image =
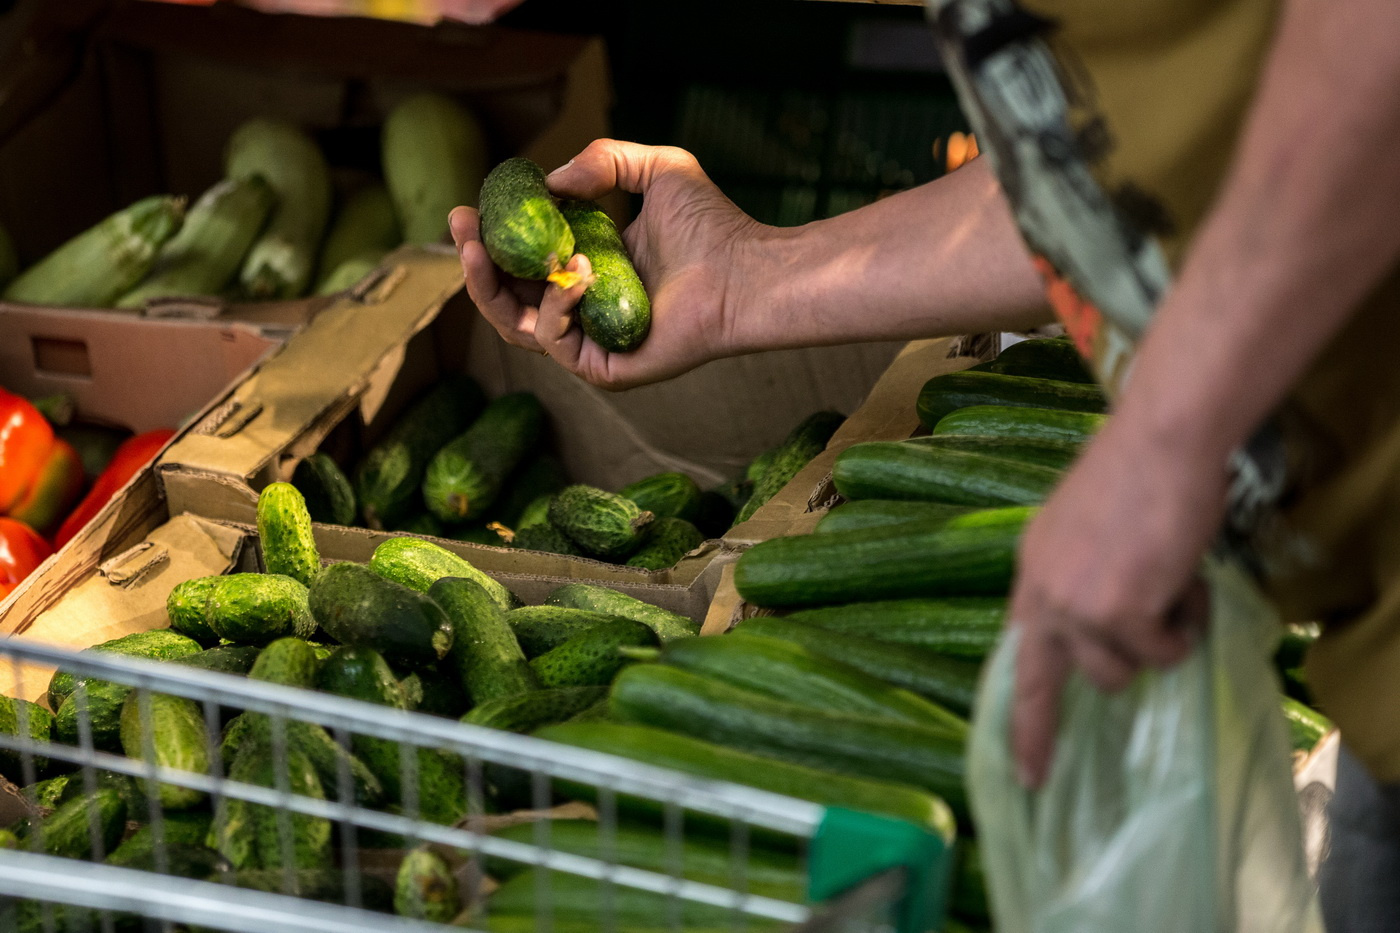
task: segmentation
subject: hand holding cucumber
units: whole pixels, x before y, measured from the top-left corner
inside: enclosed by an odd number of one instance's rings
[[[737,303],[734,284],[745,281],[736,268],[760,227],[713,186],[689,152],[600,139],[545,180],[551,195],[589,200],[618,189],[646,195],[642,211],[621,236],[650,301],[650,316],[655,323],[637,348],[621,353],[604,347],[637,342],[638,327],[606,329],[574,327],[584,294],[599,263],[577,252],[570,259],[559,254],[574,246],[555,239],[552,252],[557,265],[554,283],[517,278],[502,271],[483,242],[480,215],[470,208],[456,208],[450,219],[469,295],[508,343],[549,355],[571,372],[603,388],[620,389],[672,377],[732,351],[724,344]],[[571,284],[556,272],[577,273],[582,280]]]

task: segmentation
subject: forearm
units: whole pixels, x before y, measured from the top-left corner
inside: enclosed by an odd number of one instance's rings
[[[951,175],[843,215],[796,228],[770,228],[752,243],[744,258],[752,271],[742,277],[753,285],[736,305],[748,309],[742,320],[733,322],[732,352],[878,340],[891,340],[1029,328],[1052,320],[1040,278],[1034,269],[1001,190],[984,161],[979,158]]]

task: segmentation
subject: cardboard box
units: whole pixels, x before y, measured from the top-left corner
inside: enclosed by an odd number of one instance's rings
[[[739,549],[776,537],[811,533],[829,508],[841,501],[831,481],[832,468],[839,453],[860,442],[903,440],[923,431],[916,409],[918,393],[925,382],[933,376],[965,369],[980,361],[980,357],[962,353],[966,343],[959,338],[944,338],[909,342],[879,379],[866,400],[835,435],[824,452],[808,464],[791,482],[747,522],[732,528],[723,541],[728,549]],[[744,602],[733,585],[733,565],[725,568],[704,624],[703,634],[720,634],[754,612],[754,608]]]

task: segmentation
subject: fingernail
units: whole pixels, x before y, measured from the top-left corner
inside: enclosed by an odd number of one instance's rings
[[[549,175],[553,176],[565,171],[574,164],[574,160],[570,159],[569,161],[550,172]]]
[[[460,240],[466,226],[465,215],[465,209],[461,207],[457,207],[450,212],[448,218],[450,231],[455,239]]]

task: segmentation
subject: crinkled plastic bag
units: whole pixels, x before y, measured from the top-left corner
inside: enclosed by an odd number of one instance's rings
[[[1009,730],[1017,632],[1011,631],[995,655],[981,687],[970,752],[969,788],[999,933],[1322,933],[1314,889],[1305,869],[1287,736],[1279,708],[1279,690],[1270,658],[1279,634],[1276,617],[1248,580],[1234,566],[1212,561],[1203,569],[1212,594],[1210,630],[1185,662],[1169,671],[1143,673],[1127,691],[1106,696],[1076,674],[1064,692],[1056,756],[1046,785],[1030,793],[1017,782]]]

